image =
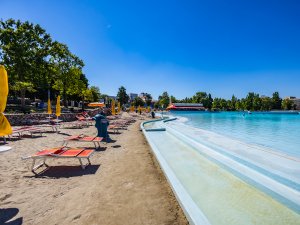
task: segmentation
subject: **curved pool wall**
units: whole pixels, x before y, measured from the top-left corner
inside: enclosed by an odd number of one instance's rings
[[[185,127],[179,126],[177,121],[172,119],[165,120],[147,121],[141,125],[142,130],[170,184],[190,223],[195,224],[290,224],[300,223],[300,201],[298,173],[299,167],[299,162],[293,162],[294,158],[291,159],[271,154],[271,160],[281,160],[276,164],[265,167],[262,166],[269,156],[268,151],[259,162],[255,162],[257,155],[251,155],[250,160],[246,160],[249,155],[243,155],[235,151],[221,151],[219,146],[215,146],[208,141],[202,142],[193,137],[193,132],[188,133],[189,126]],[[150,132],[146,129],[156,129],[156,132]],[[281,164],[286,165],[283,169],[279,167]],[[284,176],[289,174],[288,179]],[[159,128],[164,128],[164,130],[159,130]],[[295,172],[290,174],[291,171]]]
[[[156,120],[146,121],[141,124],[141,128],[154,154],[167,179],[170,184],[173,191],[187,218],[191,224],[197,224],[208,225],[210,224],[205,216],[201,210],[199,209],[190,196],[177,178],[173,171],[163,156],[160,152],[159,148],[152,142],[148,134],[147,133],[147,129],[145,129],[145,125],[148,124],[152,124],[156,122],[160,122],[165,120],[163,119],[160,119]],[[148,128],[151,129],[157,129],[157,127],[155,128]],[[159,125],[158,128],[160,127]]]

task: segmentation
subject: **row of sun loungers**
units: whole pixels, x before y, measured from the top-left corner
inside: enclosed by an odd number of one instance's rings
[[[56,148],[44,149],[30,156],[22,157],[22,159],[32,159],[31,171],[36,174],[37,169],[44,166],[49,168],[49,165],[45,162],[49,159],[74,158],[78,159],[82,169],[85,169],[87,165],[91,164],[90,158],[93,154],[96,148],[100,148],[100,142],[104,140],[102,137],[88,136],[81,134],[68,137],[63,140],[63,146]],[[78,121],[64,123],[46,124],[38,126],[29,126],[25,127],[15,128],[13,134],[17,134],[21,138],[26,132],[32,135],[38,133],[42,136],[43,132],[45,132],[45,128],[51,128],[53,132],[58,132],[58,128],[71,126],[77,128],[82,128],[91,124],[91,118],[78,116]],[[108,129],[115,131],[114,132],[119,131],[119,129],[126,129],[128,125],[136,121],[133,117],[123,118],[121,120],[120,116],[107,117],[111,120]],[[69,142],[76,143],[93,143],[95,149],[89,148],[72,148],[67,146]],[[86,160],[87,162],[85,165],[82,160]],[[40,159],[41,161],[39,164],[37,163]]]

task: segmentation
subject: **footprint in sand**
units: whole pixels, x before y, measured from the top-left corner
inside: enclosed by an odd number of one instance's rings
[[[72,219],[75,220],[76,220],[80,218],[81,216],[81,214],[80,214],[76,216]]]
[[[12,196],[12,194],[6,194],[2,197],[0,197],[0,202],[3,202]]]

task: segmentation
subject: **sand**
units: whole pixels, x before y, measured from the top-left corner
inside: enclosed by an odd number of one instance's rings
[[[38,176],[29,171],[31,160],[21,160],[21,156],[31,155],[37,151],[48,147],[61,146],[63,138],[76,134],[96,135],[95,127],[79,129],[62,129],[59,134],[48,132],[42,137],[25,137],[21,140],[8,142],[12,150],[0,154],[0,224],[9,219],[17,224],[75,224],[103,224],[107,225],[130,224],[188,224],[186,219],[169,185],[151,152],[151,150],[139,128],[141,120],[137,120],[134,124],[128,126],[127,130],[121,130],[119,134],[109,134],[115,142],[107,143],[101,143],[101,149],[95,153],[91,159],[92,165],[83,170],[79,166],[78,160],[72,159],[62,159],[48,161],[51,167],[46,171]],[[71,143],[70,146],[93,146],[88,144]]]

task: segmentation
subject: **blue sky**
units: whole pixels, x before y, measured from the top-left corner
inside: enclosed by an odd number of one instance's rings
[[[135,93],[146,92],[150,93],[156,99],[164,90],[180,99],[194,94],[198,91],[205,91],[210,93],[215,97],[231,98],[232,93],[239,97],[244,97],[250,90],[265,95],[269,95],[278,90],[282,97],[291,95],[300,97],[300,1],[296,0],[247,0],[227,0],[151,1],[120,1],[108,0],[96,1],[54,0],[48,1],[34,0],[0,0],[1,19],[14,18],[40,24],[55,40],[67,44],[74,53],[84,60],[85,64],[84,72],[92,85],[99,86],[102,93],[115,95],[122,84],[130,92]]]

